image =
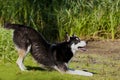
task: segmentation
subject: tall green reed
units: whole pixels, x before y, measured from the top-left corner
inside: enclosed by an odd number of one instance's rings
[[[117,38],[116,36],[118,32],[120,31],[116,29],[119,27],[120,23],[120,1],[118,0],[113,1],[113,0],[70,0],[60,0],[62,1],[56,0],[46,0],[48,1],[42,0],[6,0],[4,1],[0,0],[0,10],[1,8],[0,15],[0,23],[3,24],[4,20],[7,21],[14,23],[18,23],[23,24],[30,26],[31,26],[42,33],[48,40],[52,41],[63,40],[64,38],[65,31],[66,31],[71,35],[74,33],[79,36],[82,37],[87,37],[108,39],[112,39],[113,40]]]

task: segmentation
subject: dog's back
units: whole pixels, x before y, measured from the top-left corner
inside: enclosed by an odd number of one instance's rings
[[[13,40],[17,47],[24,48],[26,51],[26,48],[25,47],[30,45],[30,44],[34,46],[34,44],[43,44],[44,46],[48,46],[48,44],[46,40],[42,37],[42,35],[32,28],[27,26],[16,24],[14,24],[6,23],[4,27],[8,29],[13,29],[14,31],[13,36]]]
[[[33,43],[34,42],[38,42],[36,41],[40,40],[40,37],[38,33],[33,29],[29,27],[23,25],[15,24],[6,23],[4,27],[8,29],[13,29],[14,31],[13,36],[13,40],[15,44],[18,48],[23,48],[21,49],[27,50],[27,47]]]

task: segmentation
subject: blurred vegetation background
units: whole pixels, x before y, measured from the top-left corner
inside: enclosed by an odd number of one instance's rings
[[[74,33],[82,38],[87,39],[93,38],[94,39],[112,39],[112,40],[120,38],[120,0],[0,0],[0,26],[3,26],[4,21],[7,21],[13,23],[22,24],[33,27],[34,28],[38,31],[42,33],[45,37],[48,40],[52,42],[53,41],[59,41],[63,40],[65,32],[66,31],[71,35]]]

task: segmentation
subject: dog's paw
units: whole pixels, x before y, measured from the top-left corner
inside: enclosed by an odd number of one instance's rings
[[[88,72],[79,70],[75,70],[74,72],[79,75],[88,76],[93,76],[93,73]]]
[[[93,73],[88,72],[80,70],[69,70],[65,73],[74,74],[72,75],[76,75],[89,76],[93,76]]]

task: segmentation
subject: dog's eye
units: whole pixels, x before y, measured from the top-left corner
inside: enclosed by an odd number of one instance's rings
[[[76,41],[80,42],[80,39],[78,38],[76,38]]]
[[[76,38],[76,40],[79,40],[79,38]]]
[[[76,44],[80,42],[80,40],[75,40],[74,43]]]

